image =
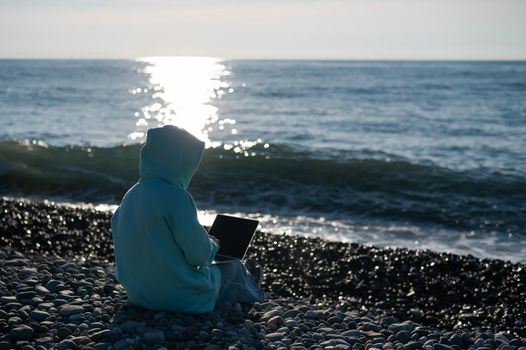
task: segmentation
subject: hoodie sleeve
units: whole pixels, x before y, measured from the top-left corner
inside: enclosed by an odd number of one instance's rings
[[[176,207],[172,207],[169,214],[169,218],[171,233],[180,249],[182,250],[186,260],[190,265],[199,266],[210,265],[218,249],[217,245],[209,236],[207,232],[200,224],[197,218],[197,214],[195,206],[190,196],[184,196],[187,197],[180,201]]]

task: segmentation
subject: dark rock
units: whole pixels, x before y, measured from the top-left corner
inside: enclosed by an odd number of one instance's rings
[[[81,306],[77,305],[62,305],[58,310],[61,315],[65,316],[69,316],[74,314],[83,312],[84,310],[85,309]]]
[[[145,341],[149,344],[160,344],[164,343],[164,338],[165,340],[164,333],[161,331],[152,331],[144,333],[144,337]]]
[[[90,335],[90,337],[93,341],[97,342],[100,340],[108,337],[112,334],[111,330],[107,329],[105,329],[94,333]]]
[[[34,334],[34,330],[30,327],[26,325],[19,325],[14,328],[10,331],[10,335],[14,338],[20,340],[30,340],[33,338]]]
[[[30,317],[35,320],[38,321],[43,321],[50,317],[50,314],[47,312],[40,310],[34,310],[30,312]]]

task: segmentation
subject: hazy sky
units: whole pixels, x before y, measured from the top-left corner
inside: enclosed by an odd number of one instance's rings
[[[128,58],[141,56],[174,55],[209,56],[232,58],[412,59],[526,59],[526,0],[263,0],[259,1],[251,0],[147,0],[1,0],[0,5],[0,57],[7,58]]]

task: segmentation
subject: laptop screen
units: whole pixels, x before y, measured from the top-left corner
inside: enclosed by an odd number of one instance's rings
[[[224,215],[219,214],[216,217],[212,226],[209,231],[209,234],[217,238],[220,243],[220,248],[217,254],[243,259],[253,237],[259,223],[257,220],[247,219]]]

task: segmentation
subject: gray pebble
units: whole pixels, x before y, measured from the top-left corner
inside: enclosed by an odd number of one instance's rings
[[[107,329],[105,329],[100,331],[99,331],[92,334],[90,336],[91,339],[96,342],[100,340],[111,336],[113,332]]]
[[[283,339],[284,335],[283,333],[275,332],[274,333],[270,333],[265,336],[266,339],[271,342],[281,341]]]
[[[44,346],[53,342],[53,339],[50,337],[43,337],[36,339],[36,341],[35,341],[37,345],[44,345]]]
[[[268,324],[273,324],[277,326],[279,326],[283,324],[284,322],[282,317],[278,315],[277,315],[275,316],[274,316],[267,321]]]
[[[295,309],[291,309],[286,311],[285,311],[282,316],[285,319],[289,318],[293,318],[302,313],[300,310]]]
[[[474,346],[477,348],[481,347],[485,345],[485,343],[484,339],[480,338],[479,338],[474,342]]]
[[[0,298],[0,302],[4,304],[7,304],[12,302],[16,302],[17,300],[16,296],[1,296]]]
[[[82,312],[84,311],[84,308],[82,306],[78,305],[72,305],[66,304],[68,305],[62,305],[59,309],[59,313],[63,316],[67,316]]]
[[[309,319],[318,319],[319,317],[319,316],[318,312],[317,312],[313,310],[309,310],[305,313],[305,317]]]
[[[39,285],[35,287],[35,289],[36,293],[42,295],[48,295],[50,292],[46,287]]]

